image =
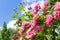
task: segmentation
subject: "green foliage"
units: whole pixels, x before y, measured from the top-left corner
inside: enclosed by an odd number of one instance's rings
[[[44,32],[40,31],[41,32],[38,32],[36,36],[35,36],[33,40],[47,40],[46,35],[45,37]]]
[[[18,15],[22,12],[23,12],[26,5],[20,5],[19,7],[19,11],[17,11],[10,17],[14,18],[18,18],[19,16]]]
[[[29,12],[25,12],[25,16],[26,16],[30,19],[28,20],[32,20],[32,18],[33,16],[31,11],[27,11]]]
[[[2,40],[9,40],[9,38],[7,36],[7,26],[5,22],[4,21],[2,32],[1,37],[2,35]]]
[[[13,40],[14,35],[19,31],[12,29],[7,29],[6,21],[5,23],[4,21],[3,27],[0,31],[0,40]]]

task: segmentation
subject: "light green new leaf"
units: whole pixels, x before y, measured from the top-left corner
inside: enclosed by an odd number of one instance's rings
[[[12,16],[12,18],[16,18],[18,15],[18,13],[14,13]]]
[[[24,6],[22,5],[19,6],[19,11],[22,12],[24,11],[25,5]]]

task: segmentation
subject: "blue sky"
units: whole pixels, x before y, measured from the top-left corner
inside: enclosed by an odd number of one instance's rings
[[[23,1],[27,3],[27,2],[31,3],[32,2],[33,4],[33,1],[38,1],[36,0],[30,0],[32,1],[29,0],[0,0],[0,28],[2,26],[4,21],[7,23],[12,20],[15,20],[11,18],[11,15],[14,13],[13,8],[16,8],[19,4],[21,1]],[[47,0],[42,0],[44,1],[45,1]],[[41,0],[37,0],[40,1],[41,1]]]
[[[14,13],[13,8],[16,8],[19,4],[21,1],[22,0],[0,0],[0,26],[2,26],[4,21],[8,22],[7,23],[11,20],[13,20],[11,17],[12,14]]]

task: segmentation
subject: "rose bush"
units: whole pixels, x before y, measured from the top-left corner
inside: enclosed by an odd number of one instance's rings
[[[19,39],[19,40],[58,40],[58,35],[59,35],[59,32],[57,31],[59,26],[58,26],[60,24],[60,3],[59,0],[58,0],[58,2],[54,0],[54,1],[50,0],[49,1],[47,0],[47,1],[45,1],[44,3],[42,3],[42,7],[41,4],[39,3],[39,1],[35,3],[35,5],[32,7],[32,5],[29,5],[29,7],[27,7],[27,9],[25,9],[26,5],[20,5],[20,9],[19,12],[16,13],[19,13],[20,12],[20,13],[23,13],[22,16],[18,17],[17,21],[16,21],[15,25],[17,25],[18,29],[20,30],[18,32],[19,35],[16,36],[14,36],[14,40],[18,40]],[[41,11],[42,10],[42,13],[40,13],[39,11]],[[27,10],[27,12],[25,10]],[[28,10],[27,9],[28,9]],[[39,13],[38,13],[39,12]],[[57,29],[57,30],[56,29]],[[16,38],[17,37],[17,38]]]

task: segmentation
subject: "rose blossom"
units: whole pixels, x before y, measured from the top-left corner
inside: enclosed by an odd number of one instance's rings
[[[33,15],[36,15],[40,7],[40,5],[41,4],[37,3],[32,10]]]
[[[60,2],[56,2],[55,4],[54,11],[59,11],[60,9]]]
[[[34,21],[36,21],[40,18],[36,17],[39,15],[35,15],[33,18]]]
[[[14,40],[17,40],[18,36],[20,36],[19,32],[18,35],[17,33],[14,37]]]
[[[37,21],[39,19],[36,14],[33,18],[32,23],[33,28],[35,25],[36,27]]]
[[[40,8],[42,9],[45,14],[47,9],[48,8],[49,4],[48,2],[44,2],[42,7]]]
[[[32,37],[36,35],[36,31],[30,28],[29,28],[26,35],[26,38],[34,38]]]
[[[19,32],[20,35],[22,35],[25,29],[25,27],[23,26],[21,26]]]
[[[46,18],[46,24],[47,26],[51,26],[52,25],[52,21],[53,19],[52,15],[48,15]]]
[[[55,6],[54,11],[59,11],[60,9],[60,7],[56,7]]]
[[[54,19],[60,20],[60,12],[58,11],[54,11],[53,13]]]
[[[55,5],[55,7],[60,7],[60,2],[56,2]]]
[[[16,24],[20,23],[19,22],[18,18],[16,21]]]
[[[24,26],[28,25],[29,22],[25,21],[22,23],[22,26]]]
[[[60,11],[59,13],[60,9],[60,2],[56,2],[55,5],[53,14],[54,18],[55,19],[60,20]]]
[[[30,27],[27,32],[28,33],[32,31],[33,27]]]
[[[39,10],[40,6],[40,3],[37,3],[34,8],[35,8],[36,11]]]
[[[44,27],[42,26],[37,26],[34,28],[36,31],[40,30],[40,31],[44,29]]]
[[[36,13],[38,12],[34,9],[32,9],[33,16],[34,15],[38,14]]]

